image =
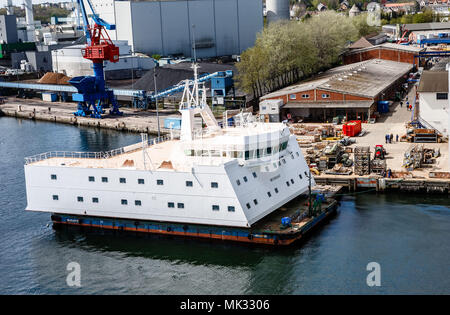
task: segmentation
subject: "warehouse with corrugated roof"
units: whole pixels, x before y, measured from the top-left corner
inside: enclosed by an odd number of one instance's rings
[[[334,116],[345,116],[347,120],[354,119],[368,120],[377,110],[378,101],[394,99],[396,92],[401,90],[409,74],[413,68],[412,64],[379,59],[372,59],[366,61],[338,67],[329,70],[313,78],[266,95],[261,97],[261,101],[279,99],[283,101],[281,109],[281,119],[283,120],[289,117],[296,121],[302,120],[307,121],[331,121]]]

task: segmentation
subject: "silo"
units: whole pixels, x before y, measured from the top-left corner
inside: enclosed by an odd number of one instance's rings
[[[290,1],[288,0],[266,0],[266,2],[267,22],[269,23],[280,20],[284,19],[285,20],[289,20],[290,16],[290,9],[289,5]]]

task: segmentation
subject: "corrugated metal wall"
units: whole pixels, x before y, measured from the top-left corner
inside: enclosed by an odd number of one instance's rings
[[[176,1],[155,1],[143,2],[115,1],[115,16],[117,28],[117,39],[128,40],[135,51],[150,54],[170,55],[175,54],[182,54],[186,56],[192,56],[191,44],[195,36],[197,58],[237,54],[254,45],[257,33],[262,30],[263,26],[262,0],[180,0]]]

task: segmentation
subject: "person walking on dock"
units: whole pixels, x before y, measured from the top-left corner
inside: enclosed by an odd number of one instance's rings
[[[399,135],[397,133],[396,138],[396,142],[400,141],[399,140]]]
[[[389,140],[389,136],[387,133],[385,136],[385,143],[387,144]]]
[[[389,143],[392,143],[393,138],[393,134],[391,133],[389,137]]]
[[[404,101],[400,101],[400,106],[402,109],[403,102]]]

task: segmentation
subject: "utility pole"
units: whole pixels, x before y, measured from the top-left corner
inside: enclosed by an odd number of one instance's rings
[[[157,122],[158,135],[158,139],[159,141],[160,133],[160,123],[159,118],[158,103],[158,99],[155,97],[155,104],[156,108]],[[156,97],[157,92],[156,75],[156,64],[155,62],[154,71],[154,90],[155,88],[154,94]]]
[[[314,216],[313,215],[312,210],[312,199],[311,184],[311,180],[312,174],[311,176],[311,172],[309,169],[309,177],[308,175],[309,183],[309,207],[308,212],[310,217]]]

